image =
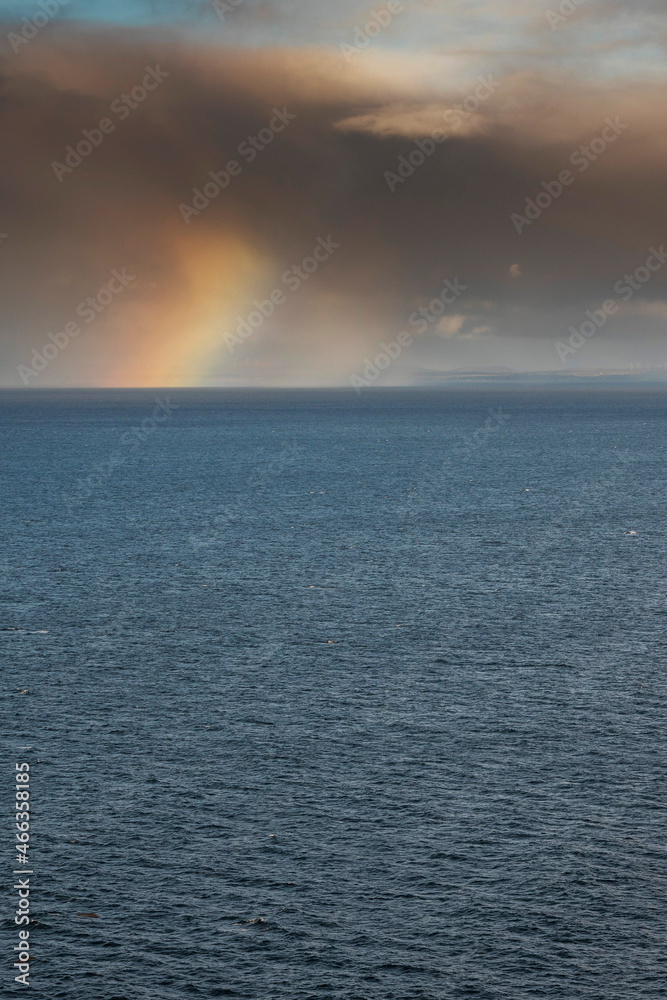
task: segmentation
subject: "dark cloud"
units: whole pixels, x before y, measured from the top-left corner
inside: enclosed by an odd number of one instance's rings
[[[59,25],[6,61],[0,85],[0,123],[10,149],[0,164],[2,255],[0,283],[5,384],[18,384],[16,366],[70,319],[75,306],[102,286],[114,268],[126,267],[137,279],[44,374],[41,382],[179,381],[240,372],[264,379],[343,380],[379,341],[400,331],[415,308],[430,300],[445,278],[458,278],[468,287],[453,310],[461,319],[426,335],[418,351],[435,364],[439,350],[479,342],[480,358],[504,355],[508,364],[543,367],[544,349],[587,309],[607,297],[614,282],[642,263],[650,246],[667,240],[664,187],[666,102],[651,83],[580,82],[554,71],[506,72],[496,92],[460,124],[413,175],[389,186],[387,178],[470,91],[460,75],[438,86],[417,57],[368,52],[351,66],[336,52],[315,49],[227,50],[148,32]],[[224,348],[224,334],[281,280],[282,273],[309,253],[316,239],[332,233],[341,247],[232,358]],[[178,207],[232,158],[243,140],[267,127],[277,107],[298,117],[188,226]],[[655,347],[665,325],[660,307],[638,308],[640,303],[663,303],[666,275],[658,273],[605,335],[611,361],[619,339]],[[510,218],[569,166],[577,181],[519,235]],[[57,180],[52,164],[108,116],[116,127],[76,169]],[[170,74],[123,122],[109,110],[114,99],[141,83],[149,65]],[[608,117],[628,125],[616,141],[581,173],[569,162],[574,151],[600,134]]]

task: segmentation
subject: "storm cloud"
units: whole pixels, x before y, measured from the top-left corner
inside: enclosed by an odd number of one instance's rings
[[[586,349],[590,363],[623,366],[635,361],[663,361],[667,270],[657,270],[628,299],[613,288],[667,241],[665,182],[667,96],[656,52],[664,43],[664,18],[657,4],[641,4],[631,33],[622,6],[606,4],[606,40],[595,50],[571,43],[600,25],[601,6],[589,0],[553,29],[545,15],[559,4],[512,5],[524,18],[511,35],[496,26],[505,4],[416,4],[391,29],[391,49],[381,36],[349,55],[369,12],[343,5],[337,25],[296,24],[294,45],[286,44],[276,5],[244,1],[223,31],[206,5],[194,5],[191,30],[177,32],[173,24],[133,25],[56,19],[14,52],[9,44],[2,62],[0,118],[7,151],[0,164],[3,385],[24,385],[20,372],[49,342],[59,348],[30,385],[167,385],[242,381],[272,384],[344,384],[378,345],[406,328],[417,334],[413,351],[392,369],[391,380],[410,381],[415,368],[502,364],[518,368],[559,368],[554,343],[606,300],[619,298],[618,312]],[[454,306],[422,331],[410,317],[433,300],[447,279],[466,287]],[[230,351],[230,335],[279,289],[282,293],[244,342]],[[122,268],[133,279],[105,305],[96,296]],[[312,270],[299,270],[321,239],[340,245]],[[442,44],[424,44],[421,23],[443,25]],[[56,340],[70,322],[80,330],[61,348]],[[464,39],[466,19],[474,6],[480,19]],[[22,25],[5,23],[5,36]]]

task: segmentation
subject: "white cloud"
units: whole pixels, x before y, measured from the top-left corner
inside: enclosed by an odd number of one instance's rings
[[[444,337],[451,337],[456,335],[460,330],[466,318],[464,314],[456,314],[451,316],[446,316],[442,318],[436,328],[436,331]]]

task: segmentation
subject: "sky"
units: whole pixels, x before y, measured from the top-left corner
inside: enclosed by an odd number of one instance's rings
[[[413,384],[441,373],[464,370],[550,371],[667,368],[666,66],[667,14],[663,0],[417,0],[373,4],[350,0],[119,0],[8,0],[0,16],[3,156],[0,160],[0,385],[13,387],[104,386]]]

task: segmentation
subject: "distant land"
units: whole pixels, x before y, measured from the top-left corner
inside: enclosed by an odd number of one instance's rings
[[[429,385],[452,381],[482,380],[487,381],[507,381],[527,383],[548,383],[587,379],[595,379],[646,382],[667,382],[667,368],[663,366],[617,369],[605,368],[576,369],[533,371],[519,371],[501,366],[493,366],[488,368],[443,370],[421,369],[414,372],[415,385]]]

